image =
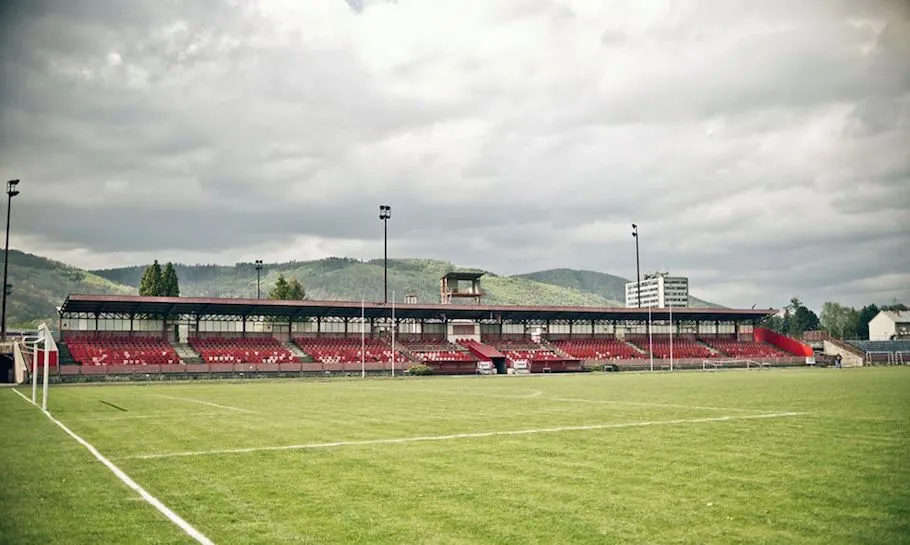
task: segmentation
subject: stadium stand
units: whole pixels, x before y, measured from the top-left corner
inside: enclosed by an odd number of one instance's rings
[[[567,338],[549,341],[555,346],[572,357],[589,360],[635,359],[644,357],[643,353],[636,348],[612,336],[606,337]]]
[[[672,340],[672,353],[674,358],[682,359],[687,358],[710,358],[715,356],[710,349],[705,346],[698,343],[694,338],[685,336],[675,336]],[[655,358],[669,358],[671,353],[671,340],[669,335],[653,335],[649,340],[649,336],[635,336],[627,339],[632,343],[638,347],[646,354],[650,354],[649,346]]]
[[[699,340],[719,352],[723,355],[736,358],[766,358],[771,357],[775,358],[792,356],[790,354],[769,344],[752,340],[746,341],[734,338],[736,336],[700,336]]]
[[[873,364],[901,364],[910,363],[910,340],[871,341],[869,340],[847,340],[848,344],[858,349],[864,353],[864,362]]]
[[[292,342],[317,362],[324,363],[357,363],[361,361],[361,339],[357,337],[295,337]],[[365,338],[364,343],[364,362],[386,362],[392,360],[392,350],[390,345],[377,338]],[[395,362],[407,362],[408,358],[396,349]]]
[[[298,361],[297,357],[293,354],[276,339],[271,337],[212,337],[190,337],[187,342],[200,356],[203,362],[210,363],[241,363],[264,364],[285,363]]]
[[[574,358],[570,360],[524,335],[508,335],[494,336],[488,335],[483,338],[484,344],[493,348],[504,355],[510,367],[514,367],[515,361],[525,361],[529,362],[532,372],[538,372],[542,369],[547,369],[551,371],[566,371],[571,369],[580,368],[580,362]]]
[[[425,363],[438,362],[469,361],[478,361],[466,348],[449,342],[445,338],[439,337],[414,337],[402,336],[395,339],[396,343],[409,352],[417,359]]]
[[[81,365],[146,365],[179,364],[180,360],[172,346],[159,337],[151,336],[135,336],[112,335],[101,333],[69,333],[66,338],[66,344],[73,361]]]

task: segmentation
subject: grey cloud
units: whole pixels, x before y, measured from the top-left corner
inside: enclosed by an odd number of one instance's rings
[[[483,4],[486,19],[465,17],[478,28],[435,28],[436,34],[398,44],[393,34],[436,23],[410,5],[364,1],[340,5],[346,19],[321,19],[301,3],[302,20],[276,20],[268,10],[226,1],[181,4],[77,0],[5,3],[0,70],[0,163],[9,177],[23,178],[23,194],[15,204],[13,240],[32,241],[34,251],[82,248],[94,264],[121,265],[113,255],[149,256],[171,251],[191,262],[246,252],[268,245],[292,246],[300,236],[315,240],[312,251],[366,258],[380,254],[377,204],[391,203],[390,246],[396,256],[428,256],[505,273],[563,266],[634,275],[634,250],[628,224],[642,225],[642,265],[691,275],[694,291],[729,305],[775,306],[795,294],[819,306],[828,297],[859,305],[868,297],[910,298],[910,285],[900,285],[910,267],[910,217],[910,11],[903,2],[681,2],[670,12],[639,19],[633,2],[601,17],[543,0],[518,0]],[[453,49],[448,42],[463,32],[476,42]],[[297,28],[280,34],[280,22]]]

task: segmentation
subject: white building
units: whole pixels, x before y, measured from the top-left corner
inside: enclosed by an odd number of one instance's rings
[[[669,273],[658,272],[650,274],[646,274],[641,282],[641,307],[648,307],[665,308],[669,306],[687,308],[689,291],[687,277],[670,277]],[[626,308],[638,308],[638,284],[634,281],[626,284]]]
[[[910,313],[898,311],[882,311],[869,322],[869,339],[872,341],[883,341],[903,339],[910,339]]]

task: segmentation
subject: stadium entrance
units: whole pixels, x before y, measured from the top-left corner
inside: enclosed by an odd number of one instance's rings
[[[12,354],[0,354],[0,383],[10,383],[14,382],[13,369],[13,359]]]

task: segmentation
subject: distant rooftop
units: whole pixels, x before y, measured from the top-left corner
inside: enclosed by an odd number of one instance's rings
[[[894,311],[882,311],[882,313],[886,315],[896,323],[910,323],[910,312]]]

